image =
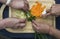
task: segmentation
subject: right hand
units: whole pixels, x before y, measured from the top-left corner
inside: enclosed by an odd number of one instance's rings
[[[56,4],[52,6],[51,9],[47,10],[47,14],[43,15],[43,17],[46,16],[52,15],[56,16],[60,16],[60,4]]]
[[[25,27],[26,23],[26,20],[24,19],[12,18],[5,18],[7,19],[3,19],[2,22],[3,24],[4,22],[4,26],[6,27],[15,28],[13,29],[17,28],[21,28]]]
[[[52,26],[43,22],[38,22],[34,20],[32,22],[33,28],[36,32],[41,33],[49,33],[50,31],[50,26]]]

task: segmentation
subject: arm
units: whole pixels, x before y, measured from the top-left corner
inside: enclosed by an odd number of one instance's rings
[[[5,4],[7,0],[0,0],[0,2]]]
[[[0,20],[0,29],[4,29],[5,27],[3,20]]]
[[[60,31],[56,29],[52,28],[50,28],[50,30],[49,34],[59,39],[60,39]]]

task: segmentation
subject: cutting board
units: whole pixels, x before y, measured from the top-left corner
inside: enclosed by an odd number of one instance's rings
[[[1,15],[3,15],[3,11],[6,5],[3,5],[0,9],[0,20],[1,20],[3,16]]]
[[[20,29],[18,29],[6,28],[6,30],[12,33],[34,33],[35,31],[33,29],[31,22],[27,21],[26,22],[26,26],[22,29],[18,28]],[[47,24],[53,25],[51,26],[55,28],[55,16],[50,16],[46,18],[40,18],[35,20],[38,22],[45,22]],[[19,10],[14,9],[10,7],[9,8],[9,17],[14,17],[21,18],[20,15],[22,12]],[[38,0],[39,2],[46,6],[46,9],[50,9],[53,4],[55,4],[55,1],[53,0]],[[36,0],[28,0],[30,7],[31,9],[32,5],[34,5],[35,1],[38,1]]]

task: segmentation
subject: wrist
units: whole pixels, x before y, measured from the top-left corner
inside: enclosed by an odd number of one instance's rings
[[[50,27],[50,29],[49,34],[53,36],[55,35],[56,29],[52,27]]]
[[[5,24],[4,20],[0,20],[0,29],[4,29],[6,27]]]

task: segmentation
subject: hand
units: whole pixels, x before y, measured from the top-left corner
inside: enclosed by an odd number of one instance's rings
[[[12,0],[10,4],[8,5],[11,7],[17,9],[21,9],[25,11],[29,10],[29,5],[27,0]]]
[[[60,14],[60,4],[56,4],[52,6],[50,10],[47,10],[47,14],[43,15],[46,16],[52,15],[59,16]]]
[[[5,20],[4,18],[2,22],[4,22],[4,26],[12,28],[16,29],[14,28],[21,28],[25,27],[25,24],[26,20],[24,19],[12,18],[6,18]]]
[[[36,32],[41,33],[49,33],[50,27],[49,28],[50,25],[43,22],[32,21],[33,28]]]

